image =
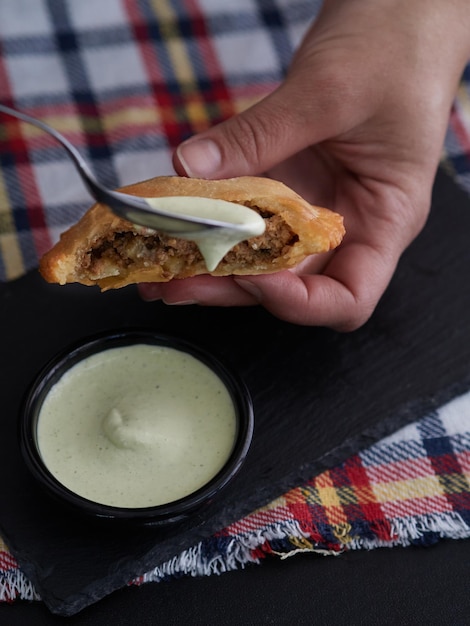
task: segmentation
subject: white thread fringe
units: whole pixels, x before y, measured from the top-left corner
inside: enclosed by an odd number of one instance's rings
[[[295,538],[308,538],[307,534],[301,530],[299,524],[295,521],[289,521],[281,523],[274,524],[259,530],[240,534],[235,538],[229,539],[223,554],[207,555],[203,554],[204,542],[200,542],[194,547],[184,551],[178,556],[160,565],[143,575],[142,582],[158,582],[167,577],[186,575],[195,577],[222,573],[244,567],[248,564],[258,564],[261,560],[253,555],[253,551],[267,542],[275,540],[282,540],[290,537]]]
[[[378,538],[372,539],[363,538],[355,539],[348,543],[346,547],[353,550],[364,549],[370,550],[381,547],[391,547],[398,546],[407,547],[419,540],[425,538],[426,533],[436,533],[441,539],[465,539],[470,538],[470,527],[458,513],[454,512],[428,515],[421,515],[417,517],[401,518],[390,522],[391,528],[392,540],[383,540]]]
[[[216,554],[204,553],[205,545],[202,541],[166,562],[146,573],[138,579],[138,584],[161,581],[167,578],[182,576],[207,576],[243,568],[249,564],[258,564],[261,560],[252,552],[267,542],[286,539],[309,540],[309,534],[302,531],[297,521],[293,520],[267,526],[254,532],[243,533],[234,538],[228,539],[223,553]],[[436,533],[440,538],[455,539],[470,539],[470,527],[459,514],[454,513],[425,515],[391,521],[391,525],[393,540],[355,538],[341,545],[339,552],[332,551],[319,547],[293,549],[287,553],[275,553],[283,559],[301,552],[312,552],[324,555],[335,555],[344,550],[374,549],[383,547],[408,546],[424,538],[428,532]],[[41,600],[34,587],[19,569],[0,575],[0,601],[12,601],[16,599],[29,600]]]
[[[0,575],[0,602],[11,602],[17,599],[32,601],[36,601],[41,599],[39,595],[36,591],[33,585],[19,569],[16,569]]]

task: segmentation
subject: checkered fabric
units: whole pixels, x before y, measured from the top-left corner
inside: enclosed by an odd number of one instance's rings
[[[115,187],[159,174],[172,174],[171,152],[183,139],[242,110],[273,90],[284,75],[293,51],[322,3],[318,0],[239,0],[230,3],[213,0],[108,0],[17,0],[0,3],[0,102],[40,118],[64,134],[84,155],[103,183]],[[57,240],[61,232],[76,222],[92,201],[62,147],[40,130],[1,115],[0,120],[0,280],[11,280],[36,267],[40,256]],[[470,121],[469,70],[465,73],[452,115],[443,159],[469,191]]]
[[[442,159],[443,164],[454,177],[457,183],[465,190],[470,193],[470,63],[464,71],[452,109],[449,122]]]
[[[41,119],[65,135],[80,150],[102,182],[114,187],[159,175],[172,174],[171,153],[182,140],[248,107],[275,87],[283,75],[293,51],[320,3],[309,0],[239,0],[230,3],[211,0],[79,0],[18,0],[0,3],[0,102]],[[34,127],[0,115],[0,280],[12,279],[37,266],[38,258],[58,239],[59,234],[79,218],[92,201],[61,145]]]
[[[413,545],[430,545],[442,538],[470,539],[470,424],[467,394],[453,400],[431,415],[400,430],[334,468],[323,472],[305,484],[293,489],[263,508],[256,511],[210,538],[187,550],[132,581],[133,585],[170,579],[175,576],[188,575],[196,576],[216,574],[242,567],[249,563],[260,563],[265,557],[274,555],[284,558],[304,551],[328,556],[350,550]],[[0,599],[7,602],[16,599],[39,599],[37,592],[21,571],[6,547],[0,543]]]
[[[138,579],[134,583],[157,581],[181,574],[204,575],[223,572],[250,563],[258,563],[268,555],[287,557],[302,552],[312,552],[326,555],[351,550],[414,545],[428,546],[443,538],[470,538],[470,425],[467,396],[460,396],[431,415],[398,431],[333,469],[324,472],[224,530],[209,540],[201,543]]]
[[[18,0],[0,3],[0,102],[40,118],[64,134],[81,151],[103,183],[115,187],[159,174],[172,174],[171,152],[183,139],[241,111],[271,91],[283,77],[294,49],[322,3],[311,0],[238,0],[232,3],[215,0]],[[333,555],[345,550],[431,543],[441,538],[470,538],[470,396],[465,396],[297,488],[221,532],[133,581],[135,585],[183,574],[206,575],[261,561],[267,555],[289,556],[303,550]],[[38,129],[1,116],[0,121],[0,281],[15,279],[36,266],[39,258],[58,238],[60,233],[80,217],[92,201],[60,145]],[[466,190],[470,192],[470,66],[464,74],[451,115],[442,162]],[[38,595],[0,539],[0,600],[38,599]]]

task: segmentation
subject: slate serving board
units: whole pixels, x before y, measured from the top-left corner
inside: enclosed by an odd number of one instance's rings
[[[442,171],[436,181],[432,212],[426,228],[404,255],[394,278],[371,320],[355,333],[339,334],[325,329],[297,327],[273,318],[260,308],[230,309],[166,306],[159,303],[142,303],[133,287],[103,294],[93,289],[79,286],[58,287],[45,284],[35,272],[0,287],[0,342],[3,357],[0,364],[2,398],[0,460],[3,480],[0,489],[0,533],[52,612],[70,616],[122,586],[132,579],[292,488],[407,423],[416,420],[454,396],[470,389],[470,290],[467,283],[470,272],[470,200]],[[18,410],[29,382],[45,361],[71,342],[100,330],[140,325],[188,338],[211,350],[238,369],[252,392],[255,409],[255,434],[247,462],[227,492],[200,515],[181,525],[166,529],[110,527],[75,516],[45,497],[23,467],[16,439]]]

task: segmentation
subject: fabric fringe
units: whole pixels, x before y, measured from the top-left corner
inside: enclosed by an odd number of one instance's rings
[[[30,601],[36,601],[41,600],[40,596],[35,589],[33,585],[19,569],[17,569],[1,574],[0,579],[0,602],[6,602],[10,603],[18,599]]]
[[[427,546],[432,545],[440,539],[465,539],[470,538],[470,527],[458,513],[454,512],[436,514],[396,519],[390,521],[391,531],[391,539],[387,540],[376,538],[355,538],[348,544],[347,548],[352,550],[365,549],[369,550],[382,547],[391,547],[398,546],[407,547],[413,545]]]
[[[184,551],[176,557],[162,564],[135,580],[132,584],[140,584],[148,582],[158,582],[166,579],[188,575],[193,577],[220,574],[242,568],[249,564],[259,564],[263,554],[262,547],[288,539],[308,538],[306,534],[295,520],[279,523],[251,532],[240,534],[236,537],[217,536],[207,541],[202,541],[192,548]],[[268,552],[272,552],[271,548],[267,548]]]
[[[470,527],[458,513],[453,513],[422,515],[418,517],[403,518],[390,521],[391,533],[390,539],[375,537],[356,537],[343,543],[339,542],[335,549],[327,549],[317,541],[309,542],[316,533],[309,534],[302,530],[296,521],[278,523],[252,533],[247,533],[230,539],[223,548],[218,541],[201,542],[135,580],[132,584],[142,584],[148,582],[156,582],[182,576],[202,576],[227,572],[242,568],[249,564],[259,564],[264,557],[272,554],[284,559],[303,553],[313,553],[325,556],[337,556],[346,550],[374,549],[383,547],[408,546],[414,545],[429,546],[441,539],[470,539]],[[281,550],[279,544],[273,549],[275,543],[282,543],[285,549]],[[221,539],[227,541],[226,537]]]
[[[451,512],[390,520],[390,539],[357,536],[336,544],[335,549],[328,549],[312,537],[318,538],[317,531],[305,532],[295,520],[272,524],[264,528],[232,537],[221,535],[201,542],[132,581],[129,585],[140,585],[151,582],[158,582],[184,576],[196,577],[201,576],[217,575],[242,568],[249,564],[259,564],[265,556],[272,555],[286,559],[301,553],[312,553],[324,556],[337,556],[347,550],[370,550],[379,548],[400,546],[405,547],[413,545],[429,546],[441,539],[470,539],[470,527],[458,513]],[[17,599],[33,601],[41,599],[33,585],[18,568],[4,572],[0,577],[0,602],[12,602]]]

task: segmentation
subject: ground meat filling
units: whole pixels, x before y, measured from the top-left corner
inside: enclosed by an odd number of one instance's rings
[[[114,233],[108,238],[98,241],[93,249],[87,253],[82,262],[82,269],[91,279],[120,274],[131,266],[148,267],[156,264],[165,267],[165,263],[172,257],[185,258],[185,266],[189,267],[202,261],[202,255],[194,242],[165,235],[161,233],[141,234],[130,231]],[[268,263],[283,254],[298,241],[298,237],[280,216],[257,209],[267,223],[263,235],[241,242],[229,251],[221,262],[245,266],[250,265],[254,262]]]

